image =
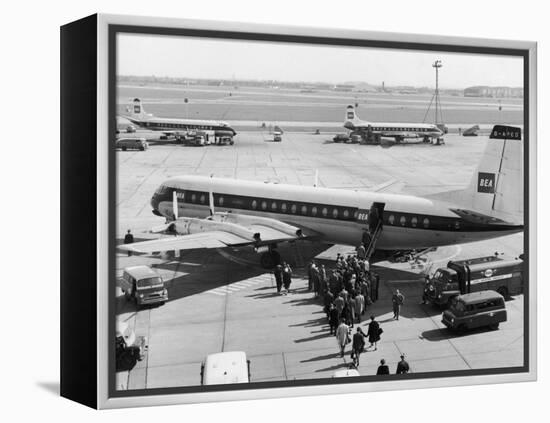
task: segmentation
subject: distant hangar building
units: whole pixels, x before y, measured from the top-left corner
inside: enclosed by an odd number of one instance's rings
[[[509,97],[522,98],[523,96],[523,87],[500,87],[478,86],[472,86],[464,89],[464,97],[481,97],[504,98]]]

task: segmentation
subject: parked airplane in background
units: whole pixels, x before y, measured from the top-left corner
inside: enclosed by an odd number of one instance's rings
[[[394,138],[397,143],[409,138],[422,138],[426,143],[434,140],[441,144],[444,133],[438,126],[433,124],[417,123],[396,123],[370,122],[359,119],[353,106],[347,106],[344,127],[350,130],[361,134],[367,141],[371,140],[378,145],[381,137],[387,137]]]
[[[197,130],[206,131],[214,131],[214,136],[218,138],[225,137],[232,137],[236,135],[236,131],[225,122],[210,120],[180,119],[181,118],[166,118],[156,117],[149,113],[145,112],[140,99],[135,98],[132,105],[128,106],[127,111],[129,115],[122,116],[141,128],[157,131],[161,131],[167,135],[174,135],[185,132]]]
[[[152,231],[173,235],[158,239],[119,246],[123,250],[145,253],[203,248],[217,248],[251,246],[263,254],[261,260],[263,266],[270,267],[280,259],[275,249],[278,243],[313,239],[323,242],[356,246],[368,239],[367,257],[371,257],[375,250],[391,251],[421,249],[484,240],[523,231],[522,180],[522,140],[491,138],[488,143],[486,150],[469,186],[451,197],[459,201],[451,203],[426,198],[384,192],[386,188],[369,192],[365,191],[276,184],[197,176],[182,176],[169,179],[160,185],[151,199],[154,214],[165,218],[167,222]]]

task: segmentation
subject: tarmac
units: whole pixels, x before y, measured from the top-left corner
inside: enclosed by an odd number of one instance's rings
[[[144,358],[130,371],[117,373],[117,389],[163,388],[200,385],[200,364],[209,353],[243,350],[251,360],[251,381],[277,381],[332,377],[336,370],[347,368],[351,361],[348,347],[344,358],[339,357],[335,338],[330,336],[321,301],[307,291],[305,265],[312,257],[331,268],[337,252],[352,254],[353,247],[305,243],[280,246],[281,255],[293,265],[294,277],[289,295],[277,295],[272,274],[259,266],[259,256],[249,249],[201,250],[187,252],[177,259],[171,255],[143,256],[117,255],[117,275],[129,265],[148,264],[157,269],[167,283],[170,300],[166,304],[137,310],[117,291],[117,319],[127,321],[137,335],[146,337],[149,348]],[[117,152],[118,167],[117,202],[118,212],[117,241],[131,228],[136,240],[149,237],[148,228],[163,223],[163,219],[152,215],[149,200],[158,185],[171,176],[186,174],[211,175],[252,180],[267,180],[313,186],[315,170],[319,171],[319,184],[323,186],[364,190],[392,179],[404,182],[403,194],[423,195],[457,189],[467,185],[487,141],[485,136],[469,138],[448,134],[445,145],[410,144],[387,146],[336,144],[330,141],[334,133],[285,132],[281,143],[273,142],[269,131],[240,131],[233,146],[192,147],[151,142],[149,150]],[[362,375],[375,375],[380,359],[384,358],[393,373],[400,354],[404,353],[414,373],[523,366],[523,294],[507,301],[508,319],[497,331],[479,330],[462,335],[451,333],[441,324],[441,310],[420,303],[424,275],[444,266],[448,260],[490,255],[498,251],[515,257],[523,252],[523,235],[518,234],[484,242],[444,247],[425,255],[423,261],[400,263],[381,262],[372,267],[381,277],[380,299],[369,308],[360,325],[366,329],[368,315],[374,314],[384,330],[377,350],[363,353],[358,371]],[[391,289],[399,288],[406,297],[400,321],[393,321],[391,309]],[[149,133],[139,132],[129,135],[150,137]]]

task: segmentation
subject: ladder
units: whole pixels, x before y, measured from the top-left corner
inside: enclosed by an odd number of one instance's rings
[[[376,248],[376,244],[380,235],[382,231],[383,225],[382,219],[379,219],[379,220],[375,229],[374,234],[371,235],[370,241],[366,249],[366,259],[369,263],[371,257],[374,253]]]

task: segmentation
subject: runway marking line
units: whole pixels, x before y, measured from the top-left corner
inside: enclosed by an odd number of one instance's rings
[[[267,273],[245,280],[237,282],[224,286],[218,287],[204,292],[208,293],[222,296],[248,288],[255,286],[259,284],[267,282],[271,282],[271,273]]]

